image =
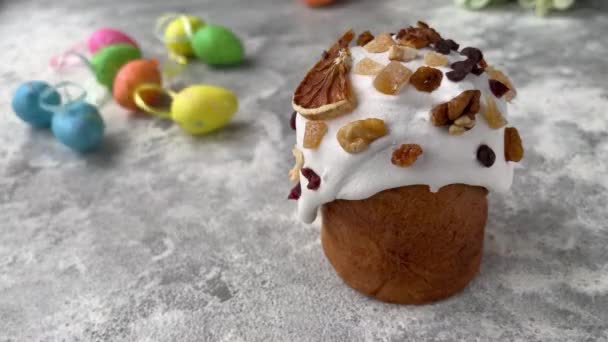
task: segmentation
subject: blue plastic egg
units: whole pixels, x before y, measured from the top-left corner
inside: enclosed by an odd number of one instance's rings
[[[54,114],[52,121],[52,132],[57,139],[70,148],[79,152],[84,152],[92,150],[100,144],[102,140],[105,128],[103,120],[96,107],[84,101],[78,101],[69,104]]]
[[[56,91],[50,91],[41,102],[40,95],[52,86],[42,81],[30,81],[20,85],[17,89],[12,100],[12,107],[17,116],[26,122],[37,128],[47,128],[51,126],[53,113],[47,109],[41,108],[41,103],[51,106],[56,106],[60,104],[61,100],[60,94]]]

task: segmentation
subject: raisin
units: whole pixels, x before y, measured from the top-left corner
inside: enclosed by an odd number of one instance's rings
[[[450,80],[454,82],[458,82],[464,80],[465,77],[466,79],[467,73],[465,72],[453,70],[446,73],[446,77]]]
[[[467,74],[471,72],[476,63],[473,61],[469,59],[465,60],[456,62],[451,65],[452,70],[463,72]]]
[[[479,49],[472,47],[466,47],[459,53],[462,55],[467,57],[472,60],[475,64],[479,63],[483,59],[483,55],[481,51]]]
[[[450,54],[451,50],[450,46],[447,42],[446,40],[439,40],[438,42],[434,44],[435,51],[436,51],[439,53],[446,55]]]
[[[477,160],[484,166],[489,168],[490,167],[494,164],[496,157],[496,156],[494,152],[489,146],[485,145],[481,145],[478,149],[476,155],[477,156]]]

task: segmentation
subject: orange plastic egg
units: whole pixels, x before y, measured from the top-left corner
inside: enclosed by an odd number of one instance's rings
[[[318,7],[322,6],[329,5],[335,2],[335,0],[303,0],[303,2],[312,7]]]
[[[161,74],[159,70],[158,60],[152,60],[138,59],[130,62],[124,65],[119,71],[113,83],[113,96],[117,103],[123,107],[130,110],[135,111],[139,110],[134,100],[134,93],[137,87],[142,84],[152,84],[161,85]],[[155,91],[143,91],[139,94],[146,103],[152,103],[156,102],[160,94]]]

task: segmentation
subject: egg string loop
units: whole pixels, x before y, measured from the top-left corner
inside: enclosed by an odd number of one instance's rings
[[[49,64],[52,69],[56,71],[63,69],[65,67],[73,66],[78,64],[78,62],[82,62],[82,58],[74,55],[79,54],[79,51],[86,51],[86,45],[83,41],[75,44],[74,45],[63,52],[59,54],[54,56],[49,60]],[[71,57],[78,57],[76,58],[69,58]]]
[[[73,82],[67,81],[62,81],[46,89],[40,94],[39,103],[40,108],[51,112],[55,112],[63,108],[72,103],[82,101],[86,98],[87,94],[85,88]],[[53,105],[46,103],[53,92],[56,92],[60,94],[62,99],[61,103],[58,105]],[[77,96],[73,97],[70,95],[69,88],[72,87],[80,91]]]
[[[189,42],[193,34],[192,26],[189,21],[187,16],[183,14],[172,13],[168,13],[161,16],[157,18],[154,33],[159,40],[164,43],[170,43]],[[184,29],[186,33],[186,38],[165,38],[164,32],[169,23],[174,20],[179,18],[183,25]]]
[[[153,107],[147,104],[142,97],[141,94],[142,91],[154,91],[166,94],[172,99],[175,99],[176,93],[168,89],[162,87],[156,84],[149,83],[147,84],[142,84],[137,87],[134,92],[134,102],[138,107],[146,112],[165,119],[171,119],[172,116],[170,111],[165,110]]]
[[[185,43],[189,42],[194,33],[192,26],[186,15],[173,13],[168,13],[157,18],[154,31],[156,38],[165,44],[170,43]],[[163,64],[162,71],[163,76],[169,80],[182,73],[185,67],[188,63],[188,59],[187,57],[174,52],[169,48],[168,55],[168,62]],[[178,18],[182,24],[187,38],[166,38],[164,34],[168,24]]]

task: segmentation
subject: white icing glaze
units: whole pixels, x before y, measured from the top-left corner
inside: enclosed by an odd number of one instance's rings
[[[321,187],[315,191],[307,188],[308,181],[300,174],[302,193],[298,203],[299,216],[306,224],[314,221],[319,206],[337,199],[357,200],[367,198],[383,190],[409,185],[422,184],[429,185],[432,192],[446,185],[458,183],[482,186],[494,191],[507,191],[511,186],[513,174],[513,163],[504,160],[504,128],[491,129],[481,114],[476,115],[476,126],[458,137],[449,135],[446,127],[435,127],[430,123],[429,112],[436,105],[450,100],[465,90],[476,89],[481,91],[482,110],[486,95],[491,94],[486,73],[479,76],[469,74],[462,82],[451,82],[445,75],[451,69],[447,67],[435,67],[444,72],[441,86],[431,93],[421,92],[408,83],[396,96],[379,93],[373,86],[373,76],[364,76],[351,73],[351,80],[357,103],[355,110],[338,118],[325,121],[329,128],[317,150],[302,147],[306,119],[298,114],[296,122],[297,132],[297,145],[304,155],[305,166],[314,170],[321,178]],[[357,154],[350,154],[343,150],[336,137],[338,130],[349,122],[368,118],[383,119],[390,133],[370,144],[367,150]],[[393,165],[391,159],[393,150],[406,142],[421,145],[423,152],[414,165],[404,168]],[[360,47],[355,47],[351,49],[353,66],[363,58],[368,57],[384,65],[388,64],[388,53],[370,53]],[[486,168],[476,160],[476,151],[482,143],[492,148],[496,155],[496,160],[492,167]],[[421,49],[417,59],[402,64],[414,71],[424,64],[423,58],[428,49]],[[499,110],[507,118],[507,105],[504,99],[495,99]],[[466,58],[453,52],[449,56],[450,64]]]

